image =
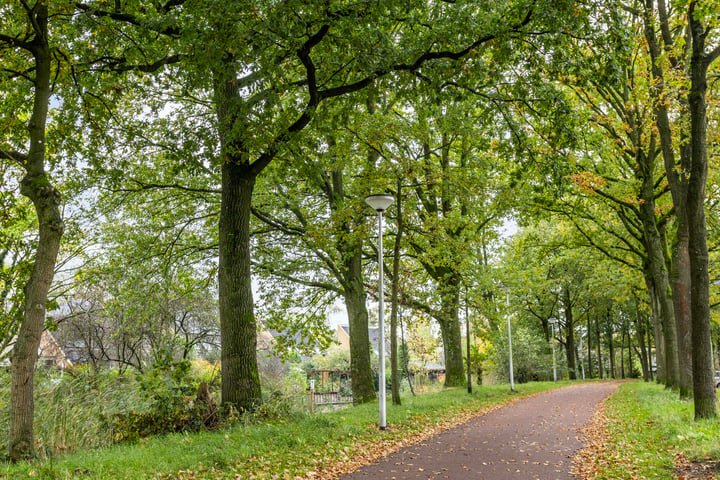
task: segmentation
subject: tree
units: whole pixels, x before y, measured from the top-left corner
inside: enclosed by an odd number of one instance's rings
[[[690,268],[693,359],[693,386],[695,414],[695,419],[715,417],[717,414],[710,342],[710,308],[706,220],[705,213],[705,194],[708,171],[707,150],[707,120],[706,113],[707,75],[709,67],[720,55],[720,45],[713,46],[711,52],[706,51],[707,44],[713,40],[709,35],[718,20],[707,9],[707,5],[703,2],[691,1],[688,6],[688,18],[692,43],[690,66],[690,88],[688,92],[688,100],[690,115],[691,160],[687,199]]]
[[[587,336],[589,349],[592,329],[583,327],[582,319],[587,318],[590,326],[590,318],[602,319],[602,329],[607,335],[609,348],[614,349],[613,334],[628,315],[626,306],[628,297],[626,292],[640,280],[638,271],[626,268],[619,268],[618,264],[589,245],[584,244],[584,239],[570,221],[564,219],[540,220],[517,233],[505,253],[504,281],[509,285],[515,310],[524,323],[531,325],[547,341],[551,339],[550,319],[558,319],[557,338],[565,348],[569,378],[577,378],[581,368],[577,363],[578,352],[577,336]],[[615,361],[611,352],[610,361]],[[599,365],[601,355],[597,354]],[[596,329],[598,337],[601,329]],[[596,347],[601,348],[598,340]]]
[[[164,48],[137,49],[135,44],[121,45],[135,56],[112,53],[116,69],[149,71],[178,60],[177,80],[188,90],[209,93],[195,98],[209,98],[207,108],[214,112],[219,154],[214,165],[221,173],[221,206],[219,222],[219,286],[223,372],[223,403],[250,410],[260,400],[260,385],[254,358],[256,325],[251,287],[250,225],[252,196],[259,176],[311,123],[318,110],[331,99],[362,90],[380,78],[399,72],[434,74],[446,71],[447,63],[470,56],[490,41],[521,33],[533,19],[549,25],[556,16],[536,4],[529,8],[522,3],[489,4],[476,23],[477,11],[446,4],[437,10],[434,5],[413,5],[408,16],[404,1],[350,7],[288,2],[253,5],[220,4],[204,5],[197,11],[179,1],[161,5],[121,5],[116,9],[107,9],[105,4],[80,5],[100,23],[119,24],[129,39],[143,31],[140,45],[146,45],[150,38],[164,37],[152,45]],[[147,51],[162,57],[133,67],[136,57],[145,60]],[[117,35],[105,39],[105,45],[117,44]],[[462,29],[457,25],[474,25],[478,28]]]
[[[653,310],[661,328],[664,341],[662,378],[673,388],[689,391],[688,377],[681,377],[680,356],[677,340],[677,326],[670,286],[666,236],[666,229],[672,211],[663,197],[667,190],[662,181],[662,165],[659,160],[656,134],[652,127],[652,109],[648,104],[650,85],[647,81],[646,56],[642,56],[642,47],[632,35],[629,26],[614,30],[609,40],[617,46],[611,52],[598,55],[592,62],[577,62],[577,70],[564,81],[580,102],[581,107],[592,113],[588,120],[599,128],[603,135],[610,141],[604,145],[589,135],[592,143],[578,167],[588,169],[574,174],[572,178],[581,192],[596,194],[595,200],[606,204],[618,217],[625,232],[615,234],[617,240],[641,259],[649,292],[657,308]],[[612,253],[608,245],[602,246],[592,231],[576,219],[575,226],[584,232],[586,239],[611,257],[624,263],[627,259]],[[585,209],[585,216],[599,227],[608,220]],[[613,21],[620,23],[624,18],[619,12],[613,12]],[[565,211],[578,218],[576,205]],[[634,62],[618,61],[618,57],[633,58]],[[593,52],[597,48],[591,44],[583,47]],[[597,163],[598,156],[606,160]]]
[[[2,89],[26,121],[18,122],[15,117],[3,119],[5,134],[0,143],[0,156],[23,170],[23,176],[20,182],[20,192],[32,201],[37,218],[39,235],[30,276],[24,288],[25,296],[22,321],[12,353],[9,446],[9,458],[14,461],[31,457],[33,450],[33,379],[41,333],[44,327],[47,298],[52,281],[64,225],[60,211],[61,195],[51,181],[46,170],[46,159],[48,139],[46,133],[50,100],[54,88],[53,79],[60,75],[60,56],[55,48],[63,39],[50,37],[49,22],[52,16],[47,2],[41,0],[34,3],[11,4],[3,6],[3,16],[7,20],[0,35],[0,50],[4,50],[1,81]],[[61,12],[66,5],[52,5]]]

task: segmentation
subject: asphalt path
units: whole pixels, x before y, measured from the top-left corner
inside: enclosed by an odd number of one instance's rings
[[[445,431],[420,443],[407,447],[381,459],[378,463],[367,465],[340,478],[348,480],[366,479],[486,479],[491,480],[522,479],[565,480],[574,478],[570,473],[572,458],[583,445],[581,430],[589,422],[601,402],[617,390],[618,382],[594,382],[565,387],[515,402],[504,407],[473,419],[459,426]]]

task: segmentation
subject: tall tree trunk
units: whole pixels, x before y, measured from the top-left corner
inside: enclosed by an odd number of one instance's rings
[[[666,385],[674,389],[679,389],[680,383],[679,353],[677,335],[677,326],[669,282],[669,277],[664,250],[664,240],[658,229],[655,211],[656,207],[654,199],[655,195],[654,161],[652,153],[654,142],[651,142],[651,152],[648,157],[642,150],[638,154],[638,164],[643,168],[639,178],[642,182],[640,197],[643,201],[640,208],[647,259],[647,269],[652,279],[655,294],[659,303],[659,313],[664,342]]]
[[[643,373],[643,379],[648,382],[651,378],[649,364],[649,358],[648,351],[645,340],[646,328],[646,322],[641,314],[639,306],[636,298],[636,334],[638,343],[641,365]]]
[[[678,220],[676,239],[673,245],[672,257],[671,284],[673,295],[673,301],[677,326],[680,382],[680,397],[685,398],[692,396],[692,359],[691,306],[691,288],[689,246],[689,233],[687,227],[687,221],[679,219],[681,215],[676,213]],[[675,206],[676,212],[679,207]],[[687,212],[683,207],[682,211]]]
[[[257,331],[251,282],[250,230],[251,206],[256,177],[262,167],[251,165],[247,149],[237,135],[242,123],[237,108],[240,99],[236,83],[235,63],[228,57],[225,67],[214,72],[214,92],[221,153],[221,202],[218,231],[219,235],[219,251],[218,268],[222,383],[221,392],[223,405],[231,405],[240,410],[253,410],[261,401],[261,388],[256,358]]]
[[[666,176],[672,197],[675,216],[677,223],[674,237],[671,246],[670,281],[677,332],[679,380],[679,391],[681,398],[690,398],[692,389],[692,360],[690,291],[690,265],[688,245],[689,236],[687,213],[687,174],[690,164],[690,142],[682,138],[680,142],[680,165],[676,161],[673,133],[668,106],[665,76],[661,51],[657,36],[656,17],[654,10],[654,0],[646,0],[644,12],[644,32],[652,62],[651,70],[654,79],[652,93],[654,100],[653,105],[655,120],[658,129]],[[658,2],[660,27],[662,31],[669,32],[668,18],[665,2]],[[671,54],[670,61],[674,68],[679,68],[678,59]],[[681,102],[683,109],[682,118],[687,113],[686,102]],[[672,42],[670,35],[666,33],[663,38],[667,42]],[[669,49],[673,45],[665,45]]]
[[[357,218],[357,209],[345,204],[347,197],[344,190],[344,171],[340,168],[334,168],[324,182],[324,188],[331,211],[341,216],[340,233],[335,240],[336,248],[342,255],[342,267],[338,268],[339,274],[337,279],[342,285],[342,293],[347,310],[350,341],[351,384],[354,404],[359,404],[371,401],[376,397],[371,366],[371,351],[368,326],[367,295],[364,285],[364,278],[362,262],[363,242],[354,231],[354,225],[364,222],[364,214]],[[367,156],[367,168],[372,169],[378,157],[378,153],[369,148]],[[367,105],[369,114],[375,113],[375,97],[372,89],[368,93]],[[336,145],[334,137],[330,136],[327,142],[332,148]]]
[[[349,323],[349,328],[351,360],[351,383],[353,394],[353,401],[356,405],[374,400],[376,397],[370,362],[370,346],[368,316],[366,301],[366,294],[363,282],[361,245],[357,245],[356,253],[346,260],[346,270],[348,274],[348,280],[344,292],[344,296]]]
[[[33,426],[34,416],[33,381],[35,365],[45,320],[47,298],[53,277],[64,226],[60,211],[60,195],[50,182],[45,171],[46,142],[45,138],[47,117],[50,95],[51,57],[48,42],[48,14],[47,3],[39,3],[35,8],[31,22],[35,31],[29,48],[35,59],[34,98],[33,108],[28,127],[30,141],[25,166],[26,173],[21,182],[21,193],[32,201],[38,218],[39,237],[31,274],[25,288],[25,302],[22,320],[11,356],[10,427],[8,437],[9,458],[13,461],[32,458],[34,451],[34,435]]]
[[[655,286],[652,276],[646,267],[644,272],[643,272],[650,301],[652,314],[653,337],[655,346],[657,375],[656,376],[657,381],[666,385],[666,366],[667,364],[665,352],[665,344],[660,309]]]
[[[459,317],[460,299],[460,280],[456,277],[447,278],[443,281],[438,282],[438,287],[441,297],[441,309],[437,318],[440,327],[443,344],[446,375],[445,380],[445,387],[464,386],[465,382],[462,348],[461,329]]]
[[[626,379],[625,368],[624,348],[625,346],[625,329],[624,325],[622,326],[621,327],[621,337],[620,354],[621,366],[620,375],[622,379]]]
[[[632,341],[632,337],[630,332],[629,325],[626,328],[628,344],[628,377],[633,378],[633,365],[632,350],[633,346]]]
[[[397,231],[394,244],[393,251],[391,298],[390,334],[391,340],[391,385],[392,401],[393,405],[401,405],[400,388],[400,379],[398,363],[397,323],[398,319],[399,297],[400,267],[400,261],[401,245],[404,223],[402,217],[402,186],[400,178],[398,178],[396,195]]]
[[[219,225],[219,302],[221,349],[222,401],[223,405],[232,405],[241,411],[254,409],[261,400],[261,389],[256,357],[257,345],[257,330],[251,285],[250,230],[251,201],[255,183],[255,176],[249,173],[247,167],[235,161],[225,161],[222,167],[222,180],[221,207]]]
[[[692,53],[690,65],[691,85],[688,93],[691,122],[691,138],[692,160],[688,193],[689,243],[691,282],[691,297],[693,381],[693,394],[696,419],[716,417],[715,393],[712,368],[710,326],[708,256],[706,240],[707,233],[704,206],[708,167],[707,162],[706,135],[707,122],[706,111],[707,71],[709,65],[720,52],[720,46],[709,56],[705,51],[705,41],[707,33],[701,21],[696,15],[697,1],[690,1],[688,14],[692,39]]]
[[[565,325],[567,329],[567,333],[565,345],[566,349],[566,355],[568,366],[568,371],[569,379],[573,380],[577,378],[577,374],[576,351],[574,333],[574,321],[572,305],[570,297],[570,293],[568,289],[564,287],[563,292],[563,304],[565,315]]]

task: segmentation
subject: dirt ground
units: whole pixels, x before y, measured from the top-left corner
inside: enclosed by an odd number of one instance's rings
[[[402,448],[395,453],[382,458],[378,463],[367,465],[339,478],[348,480],[365,479],[483,479],[494,480],[517,479],[573,479],[570,470],[573,457],[583,444],[581,430],[591,419],[598,405],[618,388],[618,382],[604,382],[570,386],[522,400],[473,419],[466,423],[443,432],[420,443]]]

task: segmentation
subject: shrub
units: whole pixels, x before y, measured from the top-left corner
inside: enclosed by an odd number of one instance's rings
[[[214,428],[219,424],[218,406],[210,394],[207,381],[198,383],[191,375],[191,363],[184,360],[177,362],[165,362],[157,364],[148,372],[138,376],[137,383],[140,391],[150,400],[145,409],[140,410],[136,408],[126,411],[113,413],[105,419],[115,441],[130,441],[153,435],[178,432],[195,431],[207,428]]]

